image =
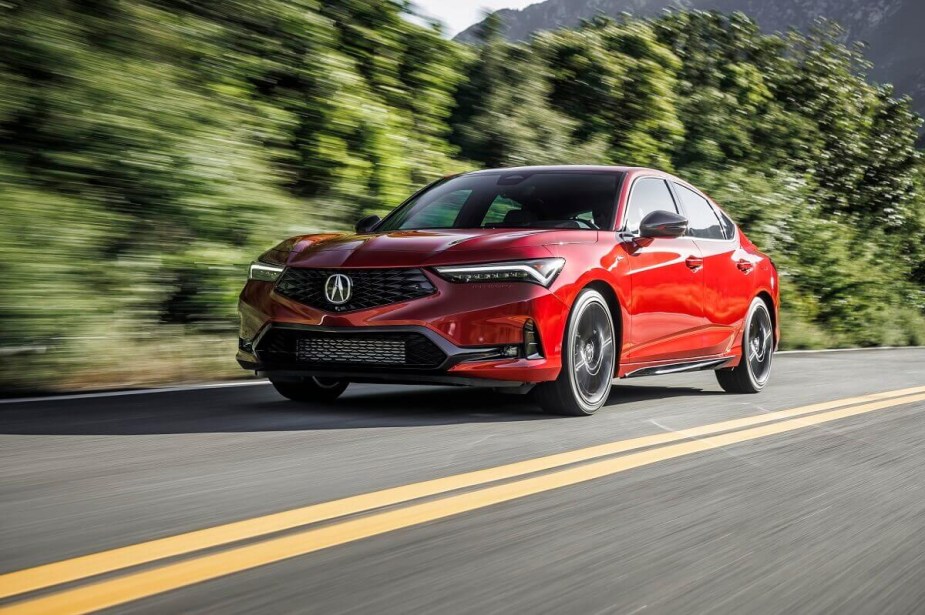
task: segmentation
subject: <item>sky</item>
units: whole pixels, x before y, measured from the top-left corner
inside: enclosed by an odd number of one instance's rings
[[[519,9],[535,3],[541,0],[413,0],[420,12],[436,18],[444,22],[449,36],[453,36],[467,27],[481,20],[484,12],[507,8]]]

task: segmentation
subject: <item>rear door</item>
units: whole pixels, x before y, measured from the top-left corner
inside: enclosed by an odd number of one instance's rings
[[[734,225],[701,194],[679,183],[674,183],[673,187],[682,208],[682,213],[689,218],[688,236],[695,241],[703,257],[704,298],[703,307],[707,324],[702,333],[705,354],[726,354],[730,352],[738,328],[751,302],[749,270],[740,253],[737,234]]]
[[[629,264],[631,296],[628,308],[631,324],[624,348],[624,359],[628,364],[655,361],[680,360],[704,355],[701,331],[706,322],[703,313],[703,269],[700,251],[692,237],[639,239],[624,244]],[[667,181],[659,177],[638,177],[631,186],[622,231],[628,233],[638,233],[640,221],[649,213],[659,210],[679,212]]]

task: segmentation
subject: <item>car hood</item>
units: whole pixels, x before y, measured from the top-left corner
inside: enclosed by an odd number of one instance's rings
[[[289,266],[308,267],[337,267],[430,266],[442,264],[543,257],[552,254],[546,246],[570,243],[593,243],[597,241],[598,232],[587,230],[540,229],[480,229],[476,230],[442,230],[438,231],[420,230],[368,234],[316,235],[305,236],[296,241],[288,261]]]

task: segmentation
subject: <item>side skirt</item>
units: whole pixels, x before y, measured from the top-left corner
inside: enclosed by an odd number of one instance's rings
[[[688,361],[657,366],[638,369],[628,373],[623,377],[626,378],[659,375],[705,370],[718,369],[735,359],[735,357],[722,357],[713,359],[703,360]]]

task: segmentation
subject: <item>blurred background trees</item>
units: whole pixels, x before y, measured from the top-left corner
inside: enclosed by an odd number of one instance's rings
[[[671,170],[708,191],[777,262],[784,278],[784,343],[792,347],[925,343],[925,171],[914,145],[920,119],[888,87],[866,82],[867,63],[859,50],[842,46],[836,25],[823,24],[811,34],[765,35],[746,16],[679,11],[652,21],[597,19],[578,29],[542,34],[526,44],[507,44],[488,20],[474,48],[446,40],[438,29],[416,25],[404,19],[405,3],[382,0],[204,0],[7,0],[0,4],[0,255],[0,387],[147,382],[234,374],[235,300],[249,259],[285,236],[318,229],[346,229],[364,213],[385,213],[423,183],[447,173],[487,166],[552,163],[638,164]]]

